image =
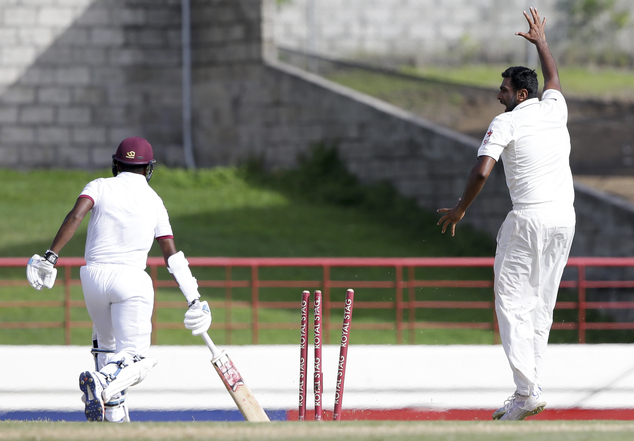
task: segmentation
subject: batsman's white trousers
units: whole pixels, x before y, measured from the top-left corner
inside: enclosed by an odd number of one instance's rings
[[[131,358],[136,355],[145,357],[150,347],[152,326],[151,321],[153,307],[154,293],[151,277],[143,270],[124,265],[89,264],[80,268],[80,276],[87,309],[96,330],[99,349],[114,350],[114,354],[99,354],[99,366],[103,366],[111,361],[125,360],[131,363]]]
[[[496,311],[502,344],[512,370],[517,393],[528,395],[539,386],[540,372],[553,319],[553,312],[562,275],[567,262],[575,230],[575,218],[574,209],[563,210],[555,209],[515,209],[508,214],[498,233],[494,270],[495,274],[494,285]]]

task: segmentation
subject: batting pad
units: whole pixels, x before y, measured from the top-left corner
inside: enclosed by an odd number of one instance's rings
[[[109,402],[115,395],[131,386],[133,386],[143,381],[151,369],[155,367],[158,362],[156,359],[150,358],[145,358],[122,369],[115,379],[111,381],[109,385],[103,390],[102,397],[105,402]]]

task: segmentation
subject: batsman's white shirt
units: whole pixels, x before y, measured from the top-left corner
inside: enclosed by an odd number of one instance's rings
[[[90,198],[94,204],[91,211],[85,253],[87,265],[81,268],[80,273],[86,306],[93,323],[100,349],[116,350],[114,354],[99,355],[100,367],[108,362],[131,358],[135,355],[145,356],[150,345],[151,321],[154,294],[151,278],[145,271],[148,254],[155,238],[173,237],[168,215],[161,199],[149,185],[144,175],[122,172],[115,177],[97,179],[88,183],[79,196]]]
[[[499,230],[494,268],[495,275],[494,286],[497,313],[502,343],[512,369],[517,391],[526,396],[539,386],[540,371],[552,322],[558,289],[571,247],[575,229],[574,192],[572,175],[569,164],[571,146],[567,125],[568,112],[564,96],[558,91],[550,89],[544,92],[541,101],[535,98],[522,102],[511,111],[500,115],[493,120],[478,151],[478,156],[489,156],[496,160],[502,159],[513,208]]]
[[[87,263],[117,264],[133,266],[145,270],[148,253],[156,237],[173,236],[167,211],[160,197],[149,185],[143,175],[124,172],[115,177],[97,179],[87,184],[79,197],[89,197],[94,202],[89,223],[85,253]]]

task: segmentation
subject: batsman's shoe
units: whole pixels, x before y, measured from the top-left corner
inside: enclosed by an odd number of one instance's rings
[[[542,396],[541,389],[538,389],[529,396],[523,396],[516,393],[512,399],[512,404],[506,413],[499,418],[501,420],[513,421],[514,420],[523,420],[530,416],[535,415],[543,411],[547,404]]]
[[[80,374],[79,381],[80,390],[84,393],[85,403],[85,416],[89,422],[100,422],[104,421],[104,417],[105,411],[103,397],[102,399],[103,386],[98,373],[87,371]]]

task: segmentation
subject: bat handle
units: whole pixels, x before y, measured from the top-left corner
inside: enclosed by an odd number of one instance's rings
[[[204,332],[201,336],[210,350],[214,359],[219,355],[219,352],[217,348],[210,337],[207,332]]]

